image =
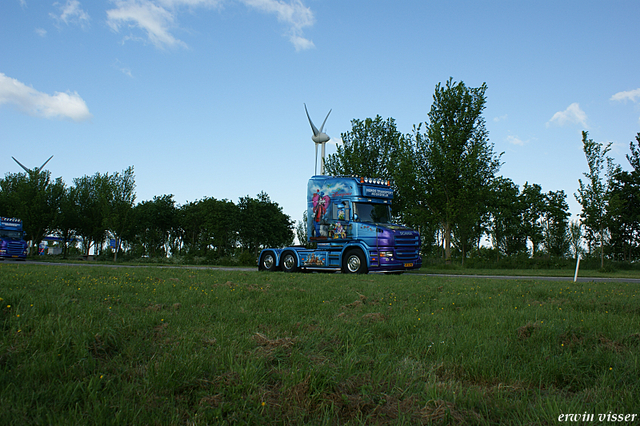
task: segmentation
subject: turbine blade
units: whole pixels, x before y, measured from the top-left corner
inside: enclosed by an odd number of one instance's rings
[[[322,124],[321,129],[320,127],[320,132],[322,132],[327,119],[332,110],[330,110]]]
[[[313,132],[314,136],[318,135],[320,132],[313,123],[310,117],[305,103],[304,105],[305,107],[306,114],[307,116]]]
[[[49,159],[44,162],[42,166],[38,169],[36,170],[39,172],[43,169],[46,164],[53,158],[53,154]]]
[[[12,159],[14,159],[14,161],[22,167],[25,171],[25,172],[29,173],[31,171],[22,164],[14,157],[12,155]]]

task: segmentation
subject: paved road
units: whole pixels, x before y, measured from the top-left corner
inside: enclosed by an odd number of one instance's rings
[[[137,268],[152,267],[168,269],[181,269],[212,270],[235,271],[247,271],[245,272],[257,271],[257,268],[247,267],[230,267],[208,266],[182,265],[120,265],[89,263],[65,263],[30,261],[31,260],[24,261],[4,260],[5,263],[37,265],[76,266],[99,267],[126,268]],[[518,280],[566,281],[573,281],[573,277],[534,276],[494,275],[477,275],[455,274],[435,274],[415,272],[411,272],[410,275],[416,275],[430,277],[464,278],[485,279]],[[580,277],[576,278],[578,282],[620,282],[640,284],[640,278],[624,278]]]
[[[473,275],[451,274],[428,274],[418,273],[417,275],[431,276],[436,277],[446,277],[469,278],[494,279],[517,280],[531,280],[554,281],[573,281],[573,277],[563,277],[541,276],[522,276],[500,275]],[[623,282],[640,284],[640,279],[636,278],[612,278],[590,277],[582,277],[578,276],[577,282]]]
[[[228,267],[208,266],[186,265],[162,265],[158,264],[140,265],[110,264],[90,263],[80,263],[76,262],[72,263],[54,262],[44,262],[27,260],[23,261],[5,259],[3,263],[10,263],[19,265],[23,264],[30,265],[41,265],[64,266],[104,267],[117,268],[144,268],[151,267],[165,269],[198,269],[207,270],[244,271],[257,271],[257,267],[252,268],[248,267]]]

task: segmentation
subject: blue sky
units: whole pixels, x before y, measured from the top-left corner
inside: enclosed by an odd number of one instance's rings
[[[540,184],[544,191],[565,190],[573,215],[581,211],[573,195],[587,167],[581,144],[581,130],[588,130],[594,141],[613,143],[611,156],[626,169],[628,146],[640,129],[640,4],[636,1],[400,1],[392,2],[313,0],[3,0],[0,4],[0,174],[22,172],[11,155],[29,167],[37,167],[54,154],[46,168],[70,185],[75,177],[135,168],[138,201],[150,200],[155,195],[172,194],[179,204],[207,197],[237,201],[240,197],[265,191],[296,221],[305,209],[306,180],[314,173],[315,150],[303,103],[318,127],[329,110],[333,109],[324,129],[335,143],[355,118],[393,117],[404,134],[427,118],[436,84],[452,78],[474,88],[487,82],[486,124],[496,152],[504,152],[501,174],[521,186],[526,182]],[[327,153],[335,152],[335,145],[328,144]]]

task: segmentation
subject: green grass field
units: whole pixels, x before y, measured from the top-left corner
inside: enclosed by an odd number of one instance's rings
[[[628,283],[591,283],[415,276],[259,273],[245,271],[33,265],[0,262],[0,424],[28,425],[33,424],[193,425],[222,424],[556,424],[561,414],[594,414],[596,420],[579,424],[598,424],[598,414],[640,415],[640,285]]]

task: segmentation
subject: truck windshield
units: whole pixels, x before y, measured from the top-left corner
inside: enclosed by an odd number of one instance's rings
[[[354,205],[354,217],[356,221],[372,223],[390,223],[391,215],[389,206],[384,204],[362,203],[355,202]]]
[[[23,238],[22,237],[22,232],[20,231],[6,230],[0,230],[0,238],[19,239]]]

